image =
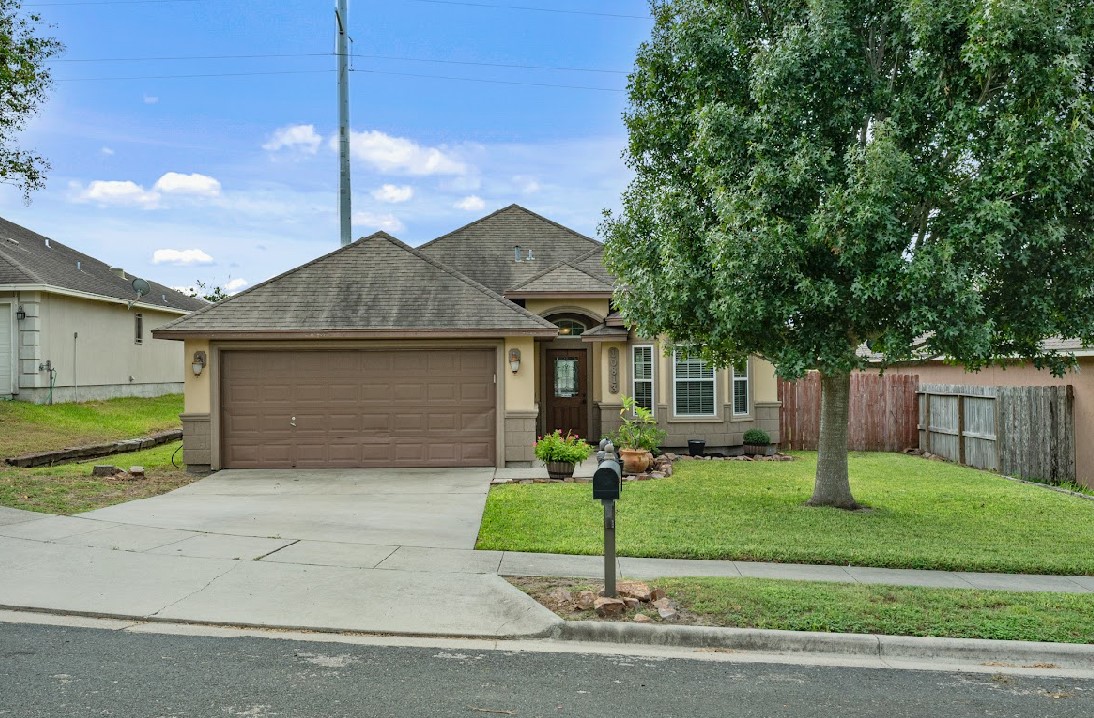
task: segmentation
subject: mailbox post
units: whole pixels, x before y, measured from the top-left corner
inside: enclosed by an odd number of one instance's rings
[[[616,500],[620,497],[622,481],[621,465],[610,442],[606,440],[601,442],[598,454],[599,464],[593,478],[593,498],[602,502],[604,510],[604,554],[605,596],[613,598],[617,597],[616,584],[616,542],[615,538],[616,518]]]

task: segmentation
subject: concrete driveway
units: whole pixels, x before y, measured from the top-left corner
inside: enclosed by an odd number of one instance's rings
[[[82,517],[123,524],[243,536],[339,543],[465,549],[473,549],[494,468],[477,469],[226,470],[167,494],[89,512]]]

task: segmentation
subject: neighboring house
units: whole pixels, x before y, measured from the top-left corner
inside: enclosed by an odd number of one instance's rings
[[[40,403],[98,399],[126,396],[154,396],[183,390],[182,348],[176,343],[153,339],[152,330],[208,304],[151,281],[149,294],[138,298],[132,283],[134,278],[87,255],[0,218],[0,398]]]
[[[199,357],[208,367],[199,376],[187,371],[183,460],[193,468],[264,467],[529,466],[536,437],[557,428],[595,439],[617,427],[624,394],[636,396],[668,432],[666,447],[684,447],[690,437],[706,439],[709,450],[738,447],[747,428],[764,428],[778,441],[777,385],[771,365],[755,358],[733,371],[716,370],[695,358],[665,356],[658,342],[633,336],[610,309],[614,281],[602,264],[601,244],[514,204],[415,249],[381,231],[155,331],[157,338],[185,340],[186,366]]]
[[[1075,436],[1075,458],[1076,480],[1094,488],[1094,347],[1084,346],[1080,341],[1052,339],[1044,342],[1045,348],[1075,355],[1078,365],[1077,369],[1059,378],[1053,377],[1048,370],[1038,370],[1029,362],[1015,362],[1000,366],[988,367],[978,372],[968,372],[959,364],[947,364],[939,357],[900,364],[886,368],[885,372],[893,374],[918,375],[920,384],[941,384],[991,386],[1049,386],[1072,385],[1074,394],[1073,412]]]

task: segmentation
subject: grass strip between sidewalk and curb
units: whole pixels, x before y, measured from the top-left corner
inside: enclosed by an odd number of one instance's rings
[[[842,634],[869,634],[1087,644],[1094,643],[1094,593],[1017,592],[833,583],[747,578],[669,578],[643,582],[664,589],[677,608],[680,617],[673,625],[746,628]],[[593,611],[556,610],[548,594],[555,589],[599,591],[602,587],[586,579],[542,578],[508,578],[516,586],[569,621],[600,621]],[[647,605],[639,610],[657,621],[657,612]],[[634,610],[614,623],[633,623]]]
[[[120,454],[84,462],[28,469],[0,466],[0,506],[38,512],[69,515],[80,513],[136,499],[147,498],[168,492],[202,478],[172,465],[171,456],[182,443],[177,441],[138,452]],[[145,478],[121,480],[111,477],[95,477],[91,475],[94,464],[112,464],[124,469],[139,465],[145,469]],[[180,462],[181,450],[176,461]]]
[[[183,398],[180,393],[150,398],[131,397],[99,401],[45,405],[16,401],[0,401],[0,459],[27,453],[48,451],[145,436],[159,431],[182,428],[179,415],[183,410]]]
[[[813,488],[817,454],[801,452],[795,462],[679,461],[671,478],[625,484],[617,511],[618,555],[628,557],[734,560],[960,571],[1094,576],[1094,501],[1006,479],[991,473],[903,454],[853,453],[849,460],[851,486],[857,500],[869,508],[856,512],[805,506]],[[480,549],[563,554],[598,555],[603,551],[602,509],[585,484],[502,484],[490,490],[476,548]]]

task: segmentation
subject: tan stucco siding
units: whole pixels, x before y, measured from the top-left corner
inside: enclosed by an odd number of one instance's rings
[[[175,319],[180,315],[141,308],[127,309],[125,305],[83,299],[42,292],[39,306],[39,357],[41,362],[49,360],[57,371],[56,387],[168,383],[183,381],[183,348],[180,342],[152,339],[152,330]],[[143,343],[135,343],[135,317],[139,312],[143,318]]]
[[[211,360],[210,342],[206,340],[186,339],[183,359],[185,366],[184,377],[184,412],[190,414],[208,414],[211,409],[212,373],[209,369],[208,364]],[[203,351],[206,355],[207,366],[200,376],[194,376],[191,366],[194,355],[196,351]]]
[[[918,375],[920,383],[934,383],[985,386],[1049,386],[1072,385],[1074,389],[1073,415],[1075,424],[1076,468],[1077,480],[1094,489],[1094,357],[1081,357],[1079,361],[1079,372],[1068,374],[1061,378],[1054,377],[1047,371],[1039,371],[1029,364],[1016,364],[1006,367],[990,367],[976,373],[966,371],[960,366],[952,366],[934,362],[912,366],[888,368],[885,372],[895,374]]]
[[[752,356],[751,361],[750,376],[754,401],[758,403],[778,402],[778,380],[773,365],[766,360]]]
[[[609,314],[609,302],[607,298],[602,299],[580,298],[531,298],[526,300],[525,307],[528,311],[543,316],[558,313],[564,313],[577,311],[592,315],[596,319],[601,320]]]
[[[505,408],[507,412],[518,411],[534,411],[536,407],[535,394],[535,364],[536,354],[534,340],[530,337],[510,337],[505,340],[504,352],[505,372]],[[517,372],[513,373],[509,367],[508,354],[511,349],[518,349],[521,353],[521,363]]]

